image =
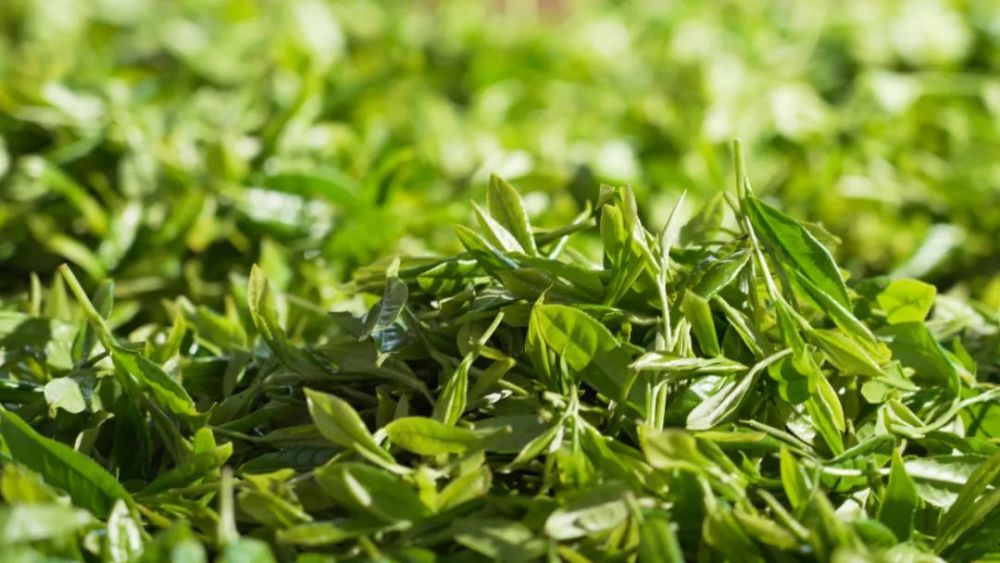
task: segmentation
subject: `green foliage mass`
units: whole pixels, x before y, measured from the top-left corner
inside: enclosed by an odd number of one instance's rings
[[[183,297],[164,305],[174,320],[120,337],[107,325],[115,310],[110,283],[88,296],[68,266],[49,288],[34,288],[30,302],[3,314],[4,383],[0,416],[5,552],[67,557],[251,560],[531,561],[682,560],[701,556],[733,560],[973,560],[997,550],[999,451],[994,437],[1000,421],[995,374],[996,320],[940,295],[932,319],[933,287],[914,280],[875,278],[846,282],[828,250],[808,227],[756,197],[739,170],[736,194],[722,193],[682,226],[675,213],[658,235],[644,227],[631,189],[602,186],[594,206],[560,229],[534,228],[517,190],[493,176],[476,228],[455,227],[464,250],[452,256],[386,260],[358,270],[344,293],[371,296],[366,312],[324,311],[272,287],[263,270],[254,266],[243,286],[247,296],[221,313],[194,307]],[[597,248],[573,243],[597,235]]]

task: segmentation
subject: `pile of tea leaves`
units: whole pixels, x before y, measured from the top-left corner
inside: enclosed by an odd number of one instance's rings
[[[655,233],[643,226],[630,188],[602,186],[585,212],[561,228],[533,228],[518,190],[494,176],[483,207],[473,205],[475,227],[454,227],[464,251],[452,256],[385,260],[358,270],[339,308],[330,311],[272,286],[260,267],[233,279],[224,310],[210,310],[182,297],[158,304],[173,323],[122,327],[110,281],[86,290],[66,265],[49,284],[35,279],[29,297],[0,311],[0,495],[0,558],[6,561],[614,561],[971,561],[1000,551],[1000,407],[997,402],[997,317],[913,279],[845,279],[827,248],[837,241],[819,226],[797,221],[754,194],[738,163],[737,190],[713,197],[684,225],[675,214]]]

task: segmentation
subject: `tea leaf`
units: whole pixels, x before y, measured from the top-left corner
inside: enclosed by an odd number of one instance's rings
[[[829,295],[841,306],[849,308],[851,302],[845,285],[830,253],[811,233],[798,222],[756,198],[750,196],[746,201],[746,209],[749,219],[770,248],[788,257],[795,267],[823,292]]]
[[[446,425],[433,419],[420,417],[407,417],[395,420],[386,426],[385,429],[390,439],[397,445],[412,452],[422,455],[435,455],[449,453],[462,453],[476,446],[480,440],[475,433],[469,430]]]
[[[378,445],[360,417],[350,404],[336,396],[309,389],[305,389],[309,411],[320,433],[328,440],[343,447],[353,450],[377,464],[383,465],[395,463],[392,456]]]
[[[502,179],[495,175],[491,175],[487,191],[487,202],[491,216],[499,222],[506,230],[512,234],[522,248],[531,256],[537,255],[537,250],[533,236],[531,232],[527,212],[520,196],[515,188]]]
[[[40,435],[18,416],[10,411],[0,411],[0,432],[6,446],[19,462],[42,476],[48,484],[66,491],[77,505],[103,517],[108,515],[117,500],[124,500],[129,506],[133,506],[131,497],[122,485],[95,462],[65,445]]]
[[[899,541],[906,541],[912,535],[914,513],[917,507],[917,492],[914,482],[907,473],[902,459],[897,449],[893,455],[888,483],[883,501],[879,509],[879,519],[891,529]]]
[[[877,297],[878,304],[886,311],[887,321],[892,324],[923,321],[933,305],[936,290],[934,286],[913,279],[899,279],[891,282]]]

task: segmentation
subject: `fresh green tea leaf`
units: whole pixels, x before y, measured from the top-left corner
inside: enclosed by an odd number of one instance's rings
[[[537,255],[537,249],[531,230],[527,212],[520,195],[514,187],[496,175],[491,175],[487,190],[487,201],[490,215],[512,235],[527,254],[533,256]]]
[[[339,502],[354,510],[371,515],[387,522],[416,522],[428,515],[431,511],[421,500],[417,492],[396,476],[383,470],[360,464],[345,464],[339,463],[325,466],[316,472],[316,478],[324,490]]]
[[[380,465],[390,465],[394,463],[392,456],[378,445],[360,417],[349,403],[335,396],[307,388],[306,393],[309,411],[321,434],[333,443],[352,450]]]
[[[918,497],[916,487],[912,478],[908,475],[903,461],[897,449],[893,454],[888,483],[886,487],[885,494],[879,509],[879,520],[887,526],[896,536],[899,541],[906,541],[912,535],[914,514],[917,508]]]
[[[447,425],[431,418],[415,417],[408,417],[395,420],[385,427],[386,432],[393,443],[407,450],[422,455],[434,455],[452,453],[463,453],[477,446],[479,442],[478,436],[470,430]]]
[[[20,463],[39,474],[49,484],[67,492],[77,505],[103,517],[109,514],[117,500],[124,500],[129,506],[133,506],[130,495],[121,484],[94,461],[63,444],[42,436],[17,415],[9,411],[0,411],[0,431],[7,449]]]
[[[898,279],[891,282],[877,297],[878,304],[885,310],[887,321],[891,324],[923,321],[933,305],[937,289],[932,285],[914,279]]]
[[[747,215],[760,237],[765,240],[769,248],[788,258],[797,269],[823,292],[845,308],[850,308],[851,303],[846,286],[829,251],[800,223],[754,197],[748,197],[745,202]]]

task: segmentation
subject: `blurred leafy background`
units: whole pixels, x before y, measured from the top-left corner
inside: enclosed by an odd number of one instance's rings
[[[890,273],[919,277],[1000,306],[1000,74],[1000,4],[992,0],[629,2],[534,0],[434,2],[207,0],[4,0],[0,25],[0,293],[25,292],[31,271],[47,277],[66,260],[95,280],[114,276],[120,304],[181,295],[212,306],[222,301],[233,273],[243,277],[256,260],[280,289],[295,283],[297,295],[323,305],[338,298],[337,282],[375,257],[456,249],[449,225],[466,219],[468,199],[480,198],[490,172],[505,177],[524,191],[536,225],[564,223],[595,197],[598,182],[633,184],[651,225],[661,224],[680,191],[689,191],[688,210],[731,183],[728,140],[743,138],[756,190],[791,212],[822,224],[842,241],[837,258],[856,275]]]

